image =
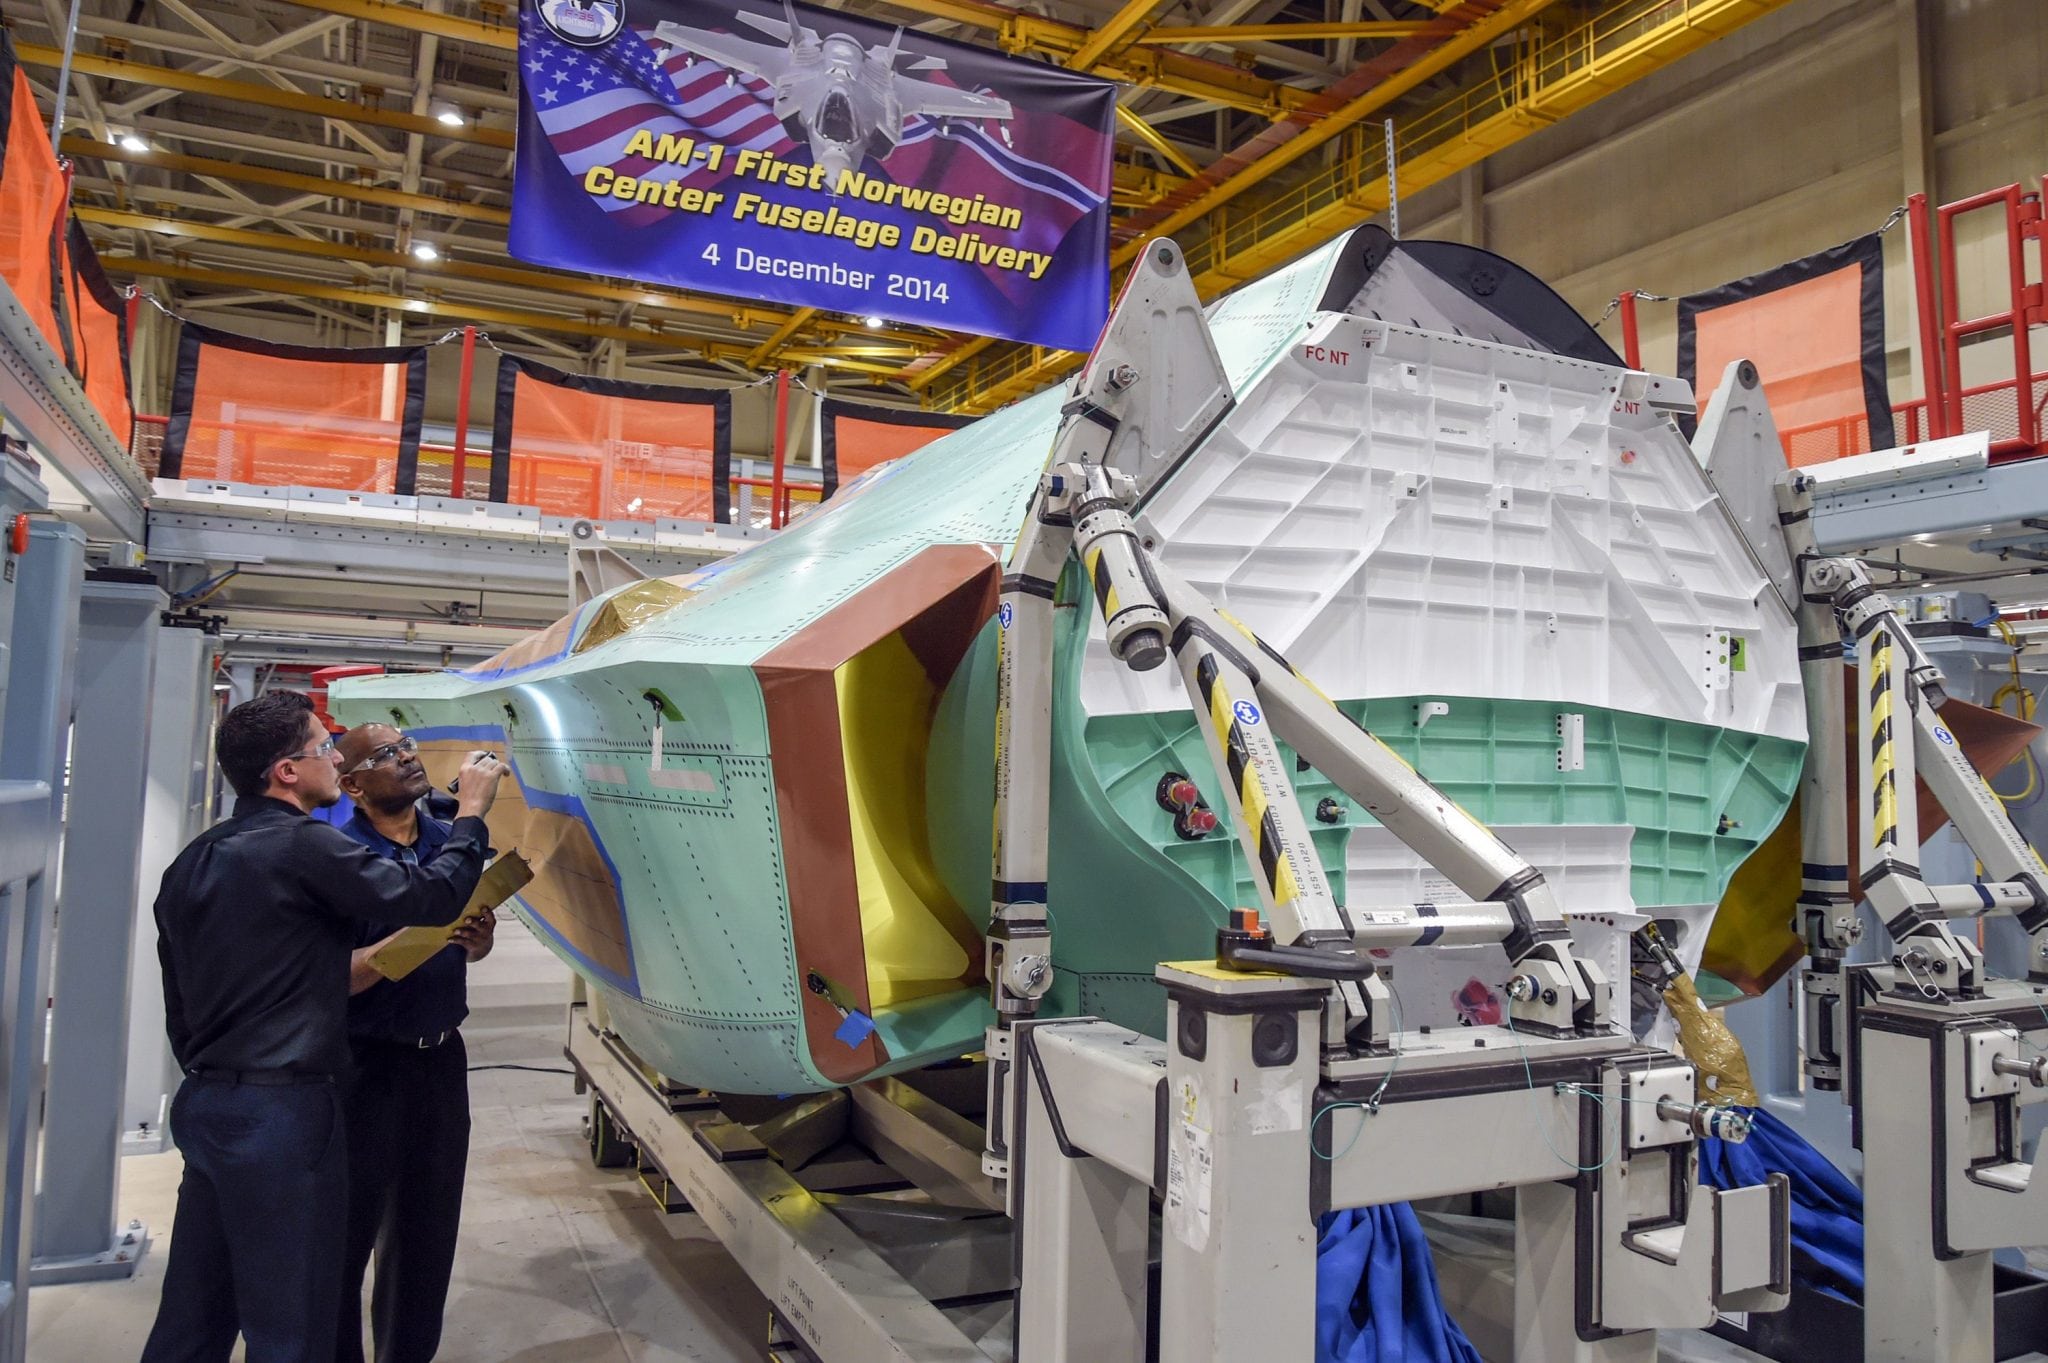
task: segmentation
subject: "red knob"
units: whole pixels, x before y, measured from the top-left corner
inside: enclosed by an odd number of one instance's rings
[[[16,556],[25,555],[29,547],[30,539],[30,517],[25,514],[17,514],[12,520],[9,528],[8,541],[9,552]]]
[[[1213,831],[1218,825],[1217,815],[1206,809],[1194,809],[1189,812],[1187,819],[1190,828],[1197,833],[1206,834]]]
[[[1174,804],[1184,808],[1193,806],[1200,799],[1198,789],[1192,781],[1183,779],[1171,784],[1168,792],[1169,798]]]

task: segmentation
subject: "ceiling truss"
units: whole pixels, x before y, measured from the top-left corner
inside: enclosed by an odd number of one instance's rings
[[[75,199],[111,273],[230,327],[237,316],[300,317],[369,343],[475,321],[510,349],[530,348],[555,363],[646,365],[725,382],[746,371],[813,364],[838,385],[885,383],[949,410],[984,411],[1057,376],[1077,358],[809,309],[792,309],[515,264],[507,255],[516,77],[516,0],[83,0],[61,149],[76,164]],[[1384,207],[1384,167],[1371,164],[1381,117],[1402,129],[1402,188],[1420,188],[1786,0],[1034,0],[1030,10],[983,0],[846,0],[844,9],[1119,81],[1114,235],[1119,266],[1152,234],[1177,234],[1210,295],[1286,259]],[[49,111],[64,43],[65,0],[0,0],[17,52]]]

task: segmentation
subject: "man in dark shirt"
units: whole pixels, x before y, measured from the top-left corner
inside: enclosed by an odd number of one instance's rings
[[[201,835],[168,867],[155,908],[171,1047],[186,1077],[172,1103],[170,1127],[186,1162],[158,1314],[142,1363],[227,1363],[238,1330],[246,1342],[248,1363],[329,1363],[341,1282],[342,1244],[332,1231],[347,1211],[345,1131],[337,1082],[349,1067],[346,1021],[350,956],[358,922],[434,925],[454,919],[473,891],[486,853],[485,815],[505,767],[485,756],[464,769],[460,812],[433,867],[384,860],[306,813],[338,798],[340,777],[333,745],[304,695],[278,691],[236,707],[221,721],[216,755],[239,798],[231,819]]]
[[[361,924],[351,972],[348,1034],[356,1069],[344,1095],[349,1147],[349,1200],[337,1363],[363,1363],[361,1287],[373,1249],[377,1265],[371,1307],[376,1363],[428,1363],[438,1348],[456,1249],[470,1129],[466,1050],[458,1029],[466,1016],[466,969],[491,950],[496,916],[487,911],[464,920],[447,947],[399,980],[386,980],[368,961],[392,925]],[[411,741],[388,725],[368,724],[351,730],[341,738],[342,787],[356,807],[343,832],[379,856],[403,864],[430,865],[446,852],[452,826],[428,814],[424,802],[433,787]]]

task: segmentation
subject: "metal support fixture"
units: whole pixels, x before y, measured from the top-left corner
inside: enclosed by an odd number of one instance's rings
[[[1396,241],[1400,239],[1398,164],[1397,157],[1394,120],[1390,118],[1383,122],[1388,204],[1389,233]]]
[[[2048,1025],[2030,988],[1995,982],[1981,1001],[1919,1001],[1884,986],[1888,967],[1857,967],[1879,985],[1877,997],[1857,1010],[1856,1087],[1874,1098],[1856,1107],[1864,1156],[1866,1272],[1864,1357],[1871,1363],[1900,1363],[1937,1357],[1951,1363],[1990,1363],[1993,1358],[1993,1250],[2037,1242],[2048,1219],[2048,1183],[2019,1158],[2021,1111],[2048,1098],[2019,1061],[2023,1046],[2036,1057],[2048,1046]]]
[[[71,748],[72,775],[52,994],[48,1094],[43,1123],[43,1166],[35,1228],[34,1284],[129,1275],[147,1242],[146,1230],[132,1223],[116,1230],[123,1095],[127,1075],[128,997],[138,901],[149,729],[160,617],[169,600],[146,571],[103,568],[87,578],[81,600],[77,708]]]
[[[773,467],[771,488],[770,527],[778,529],[783,526],[785,518],[784,507],[787,454],[789,440],[788,421],[790,374],[787,369],[778,369],[775,374],[775,427],[773,441]]]
[[[157,637],[157,658],[149,705],[149,733],[138,892],[133,906],[136,949],[131,952],[126,1080],[121,1115],[121,1149],[124,1154],[152,1153],[168,1147],[167,1107],[180,1076],[167,1042],[160,973],[154,950],[153,901],[163,873],[181,849],[208,824],[214,703],[212,665],[219,638],[200,626],[162,628]]]
[[[1638,309],[1638,293],[1633,290],[1624,290],[1618,297],[1617,301],[1623,340],[1623,359],[1631,370],[1640,370],[1642,366]]]
[[[2020,1156],[2020,1109],[2047,1098],[2021,1048],[2039,1053],[2048,1036],[2039,990],[2048,978],[2040,953],[2029,950],[2032,984],[1988,980],[1977,941],[1952,931],[1948,919],[2009,912],[2036,942],[2048,936],[2048,870],[1937,713],[1947,696],[1941,673],[1857,559],[1822,557],[1816,546],[1813,511],[1816,494],[1881,481],[1901,458],[1888,452],[1785,474],[1779,485],[1780,519],[1798,576],[1801,654],[1809,716],[1799,927],[1809,949],[1805,1064],[1817,1087],[1846,1086],[1863,1155],[1866,1208],[1865,1358],[1875,1363],[1938,1357],[1960,1363],[1992,1360],[1992,1251],[2036,1242],[2048,1220],[2048,1186]],[[1922,873],[1915,778],[1925,782],[1982,869],[1976,884],[1928,885]],[[1849,639],[1859,660],[1856,819],[1860,881],[1849,886],[1848,808],[1838,788],[1843,755],[1840,675]],[[1850,905],[1865,897],[1891,937],[1889,964],[1843,966],[1859,930]]]
[[[1289,977],[1231,978],[1224,971],[1168,965],[1158,970],[1169,999],[1161,1279],[1160,1356],[1189,1363],[1228,1363],[1251,1358],[1301,1359],[1314,1355],[1316,1237],[1313,1207],[1303,1205],[1311,1173],[1311,1123],[1326,989]]]
[[[46,521],[31,528],[26,556],[13,553],[11,532],[0,550],[0,689],[0,1095],[4,1095],[4,1126],[0,1126],[0,1363],[23,1363],[27,1356],[27,1289],[35,1197],[36,1157],[44,1092],[44,1026],[58,813],[72,690],[84,537],[69,525]],[[44,489],[27,460],[0,452],[0,520],[8,525],[45,505]]]
[[[452,459],[450,497],[459,500],[465,498],[468,441],[477,331],[474,325],[462,328],[462,346],[459,372]]]
[[[65,120],[66,108],[79,28],[81,0],[71,0],[53,106],[50,128],[50,135],[53,154],[61,155],[58,149]]]

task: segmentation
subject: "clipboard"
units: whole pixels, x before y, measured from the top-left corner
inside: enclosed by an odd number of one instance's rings
[[[367,963],[384,979],[396,981],[404,978],[446,947],[455,928],[465,921],[492,911],[532,881],[534,872],[516,849],[499,857],[484,871],[470,899],[456,919],[443,926],[407,927],[380,944],[367,958]]]

